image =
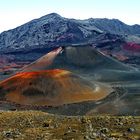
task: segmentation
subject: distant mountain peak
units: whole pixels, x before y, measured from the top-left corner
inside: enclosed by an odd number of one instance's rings
[[[7,53],[8,52],[21,51],[21,50],[25,52],[29,50],[33,50],[35,49],[51,47],[56,46],[70,44],[88,43],[91,42],[95,44],[97,44],[100,42],[106,42],[106,41],[114,39],[114,40],[118,39],[118,34],[119,36],[122,40],[122,36],[126,35],[139,35],[140,33],[140,25],[130,26],[126,24],[125,24],[117,19],[97,18],[93,19],[81,20],[71,19],[63,17],[56,13],[51,13],[49,14],[41,17],[37,19],[31,21],[23,25],[11,30],[7,31],[4,32],[0,34],[0,53],[3,52]]]
[[[62,17],[57,13],[54,12],[47,15],[48,16],[57,16]]]
[[[39,18],[40,19],[36,19],[36,21],[42,24],[45,24],[47,20],[47,22],[50,22],[55,21],[53,22],[65,19],[58,14],[56,13],[51,13],[49,14],[48,14]]]
[[[59,14],[55,13],[51,13],[49,14],[48,14],[40,18],[62,18]]]

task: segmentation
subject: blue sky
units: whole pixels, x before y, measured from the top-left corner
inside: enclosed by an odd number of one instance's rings
[[[37,18],[50,13],[55,12],[61,15],[62,16],[70,18],[85,19],[92,17],[95,18],[115,18],[119,19],[128,24],[140,24],[140,0],[0,0],[0,32],[13,28],[14,28],[35,18]]]

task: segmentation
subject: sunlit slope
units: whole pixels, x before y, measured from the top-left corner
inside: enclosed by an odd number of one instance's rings
[[[19,104],[28,105],[37,105],[56,106],[66,104],[74,103],[92,100],[93,101],[97,101],[102,99],[106,97],[112,90],[106,86],[94,84],[87,81],[75,75],[68,71],[57,69],[53,70],[52,70],[33,72],[23,72],[16,75],[0,83],[0,98],[2,99],[6,99],[7,101],[14,102]]]
[[[32,71],[41,70],[45,70],[46,68],[47,67],[51,65],[52,65],[53,62],[56,57],[60,52],[61,54],[62,48],[60,48],[62,47],[58,48],[48,53],[36,61],[32,63],[31,64],[26,66],[27,67],[23,67],[22,71],[29,71],[27,72]]]

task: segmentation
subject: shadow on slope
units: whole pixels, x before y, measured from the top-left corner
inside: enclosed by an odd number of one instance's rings
[[[61,47],[49,53],[30,65],[24,68],[23,71],[32,71],[36,70],[53,69],[59,68],[60,69],[64,69],[75,73],[89,80],[95,80],[107,82],[120,81],[139,80],[140,78],[140,72],[135,68],[129,66],[120,62],[101,53],[96,51],[93,47],[85,46],[81,47],[79,46],[73,47]]]

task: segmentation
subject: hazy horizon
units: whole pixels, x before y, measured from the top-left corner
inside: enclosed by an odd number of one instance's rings
[[[125,23],[129,25],[138,24],[140,24],[140,20],[137,15],[139,15],[140,11],[139,7],[140,3],[140,1],[138,0],[86,0],[56,0],[11,0],[2,0],[4,1],[0,1],[0,16],[1,14],[0,21],[0,32],[14,28],[32,20],[43,16],[52,13],[57,13],[64,17],[69,18],[81,19],[96,18],[101,18],[118,19]]]

